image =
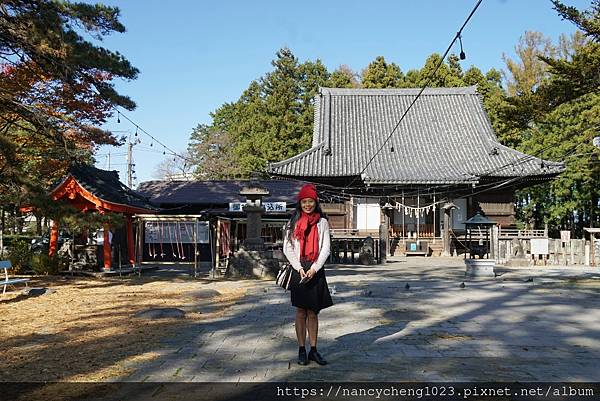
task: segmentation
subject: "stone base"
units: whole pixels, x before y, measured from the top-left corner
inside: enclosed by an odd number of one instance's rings
[[[230,257],[230,263],[228,271],[228,275],[232,277],[259,278],[275,278],[279,270],[279,260],[273,257],[273,251],[258,251],[241,248]]]
[[[265,247],[264,242],[262,238],[249,238],[244,241],[243,246],[246,250],[257,251],[263,251]]]
[[[371,253],[365,252],[367,253],[361,252],[359,255],[359,263],[362,265],[375,265],[377,262],[373,256],[373,254]]]
[[[495,277],[494,267],[496,263],[494,259],[465,259],[466,269],[465,276],[470,277]]]
[[[504,264],[505,266],[512,267],[528,267],[532,264],[530,259],[524,258],[520,258],[514,257],[516,258],[512,258]]]

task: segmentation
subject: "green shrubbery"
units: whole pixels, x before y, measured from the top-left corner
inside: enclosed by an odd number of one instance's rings
[[[64,266],[64,260],[58,256],[50,256],[44,253],[40,254],[36,254],[31,257],[31,267],[36,275],[53,275],[58,273]]]
[[[28,234],[4,234],[3,237],[3,242],[4,246],[9,247],[16,242],[20,241],[24,241],[28,243],[32,242],[31,241],[35,236]]]
[[[64,269],[66,263],[64,259],[59,256],[49,256],[46,252],[39,253],[33,252],[30,248],[29,241],[22,239],[13,239],[8,252],[7,256],[11,263],[15,274],[21,274],[28,270],[33,270],[34,273],[38,275],[51,275],[58,274],[60,270]]]
[[[10,260],[15,273],[21,273],[30,266],[32,254],[29,243],[25,240],[20,239],[12,241],[8,255],[8,259]]]

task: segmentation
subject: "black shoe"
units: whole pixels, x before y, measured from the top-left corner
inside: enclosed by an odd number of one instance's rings
[[[328,363],[327,362],[318,352],[314,352],[310,351],[308,355],[308,359],[314,361],[320,365],[325,365]]]
[[[303,351],[300,351],[298,357],[298,364],[303,365],[307,365],[309,362],[307,356],[306,351],[302,352]]]

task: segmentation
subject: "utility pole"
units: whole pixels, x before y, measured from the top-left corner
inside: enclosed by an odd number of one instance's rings
[[[132,156],[132,152],[133,144],[131,143],[131,139],[129,136],[127,144],[127,184],[129,188],[132,188],[133,174]]]
[[[132,143],[131,138],[131,134],[128,139],[127,148],[127,184],[129,188],[133,188],[133,178],[135,171],[134,172],[135,163],[133,163],[133,147],[137,144],[142,143],[137,137]]]

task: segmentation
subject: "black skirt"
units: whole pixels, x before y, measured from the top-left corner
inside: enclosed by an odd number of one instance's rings
[[[299,308],[308,309],[318,314],[321,309],[324,309],[333,305],[325,275],[324,266],[315,274],[312,279],[307,282],[300,284],[300,274],[293,268],[290,285],[291,299],[292,305]],[[301,262],[306,272],[310,267],[312,263],[308,262]]]

